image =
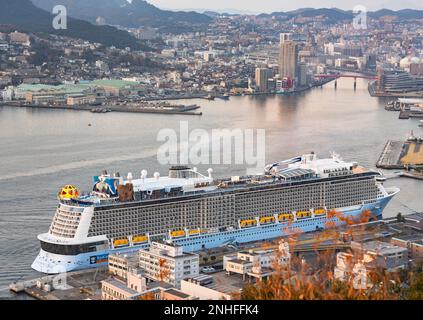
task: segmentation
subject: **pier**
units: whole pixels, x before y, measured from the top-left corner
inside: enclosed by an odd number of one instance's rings
[[[389,169],[401,169],[404,171],[394,173],[389,175],[385,175],[386,180],[401,177],[405,177],[423,181],[423,150],[422,146],[423,142],[422,139],[415,138],[413,135],[405,142],[399,141],[393,141],[389,140],[386,144],[382,152],[376,165],[378,168]]]
[[[402,156],[403,146],[404,148],[404,142],[400,141],[396,141],[388,140],[380,156],[376,165],[377,168],[390,169],[403,169],[404,165],[399,162]]]
[[[24,293],[38,300],[83,300],[93,296],[99,295],[99,283],[109,276],[107,268],[97,268],[91,269],[70,272],[57,275],[47,275],[33,279],[14,282],[9,285],[9,290],[16,293]]]
[[[167,106],[163,106],[146,103],[128,104],[129,105],[121,104],[123,105],[105,104],[100,106],[80,105],[46,105],[22,103],[4,103],[0,105],[12,107],[25,108],[60,110],[90,111],[98,113],[115,112],[138,113],[161,114],[193,115],[202,115],[202,112],[195,111],[201,107],[197,105],[179,106],[175,106],[171,105]],[[98,112],[95,110],[100,110],[101,108],[105,112]]]

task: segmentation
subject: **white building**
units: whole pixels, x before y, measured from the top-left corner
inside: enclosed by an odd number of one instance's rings
[[[95,63],[96,66],[100,71],[105,72],[109,72],[109,67],[107,63],[103,61],[99,60],[98,59]]]
[[[182,247],[154,242],[151,245],[149,250],[140,250],[139,255],[139,267],[144,270],[146,277],[153,280],[166,282],[178,288],[180,287],[181,280],[186,278],[198,276],[199,272],[199,254],[184,253]]]
[[[124,279],[127,279],[127,275],[130,270],[138,267],[138,259],[139,261],[138,253],[134,254],[124,254],[116,253],[114,254],[110,254],[108,258],[108,263],[109,273]]]
[[[337,263],[334,270],[334,275],[335,279],[342,281],[347,281],[352,273],[352,271],[354,266],[353,259],[353,255],[349,253],[343,252],[339,252],[337,255]]]
[[[231,294],[225,291],[223,287],[216,284],[215,280],[212,276],[208,275],[200,275],[193,278],[189,278],[181,281],[181,291],[193,297],[193,299],[208,300],[231,300],[232,298]]]
[[[7,102],[8,101],[12,101],[14,98],[14,87],[12,86],[10,86],[1,91],[3,101]]]
[[[273,249],[261,250],[252,250],[239,252],[235,255],[224,256],[223,261],[223,267],[228,274],[235,273],[240,274],[245,278],[247,275],[255,277],[259,275],[267,276],[271,274],[276,265],[285,266],[289,264],[291,256],[288,243],[282,239],[279,244],[278,250]]]
[[[171,285],[165,283],[153,282],[149,282],[140,269],[132,269],[127,272],[127,278],[123,279],[114,277],[101,281],[101,300],[138,300],[149,294],[152,295],[153,300],[161,300],[166,298],[172,292],[179,293],[177,290],[173,289]],[[169,294],[167,294],[168,290]]]

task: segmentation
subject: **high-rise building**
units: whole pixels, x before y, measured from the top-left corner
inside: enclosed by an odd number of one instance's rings
[[[255,77],[256,85],[260,92],[266,92],[269,90],[268,81],[272,76],[272,72],[270,69],[264,68],[256,68],[255,75]]]
[[[281,79],[285,77],[295,79],[296,75],[298,60],[298,52],[299,52],[297,43],[291,40],[290,34],[281,34],[280,37],[281,43],[280,41],[279,64],[279,71]]]
[[[300,63],[299,65],[298,63],[297,76],[297,80],[298,78],[297,84],[302,87],[307,85],[307,68],[306,64],[302,63]]]

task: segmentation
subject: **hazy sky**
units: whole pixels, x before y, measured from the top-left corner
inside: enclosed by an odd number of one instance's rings
[[[209,9],[221,11],[225,9],[234,9],[242,11],[248,11],[254,13],[263,12],[286,11],[304,7],[314,7],[318,8],[325,7],[335,7],[347,10],[352,10],[357,5],[365,5],[370,10],[376,10],[382,8],[395,9],[395,10],[407,8],[419,9],[423,10],[423,1],[419,0],[336,0],[275,0],[146,0],[162,9]]]

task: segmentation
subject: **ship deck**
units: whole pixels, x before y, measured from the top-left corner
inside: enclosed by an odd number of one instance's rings
[[[368,179],[380,174],[372,171],[367,171],[363,168],[359,167],[351,175],[325,178],[316,177],[298,180],[285,180],[274,177],[270,177],[261,180],[253,179],[244,180],[242,176],[239,182],[233,183],[230,179],[217,181],[216,185],[195,189],[181,195],[160,197],[152,199],[148,199],[128,201],[121,201],[117,198],[102,199],[98,197],[92,197],[91,201],[74,200],[68,201],[60,200],[60,203],[68,206],[85,207],[90,206],[107,209],[111,207],[117,208],[145,204],[147,205],[161,203],[189,200],[201,197],[206,197],[231,193],[257,191],[265,189],[272,189],[318,183],[343,181],[347,179]]]

